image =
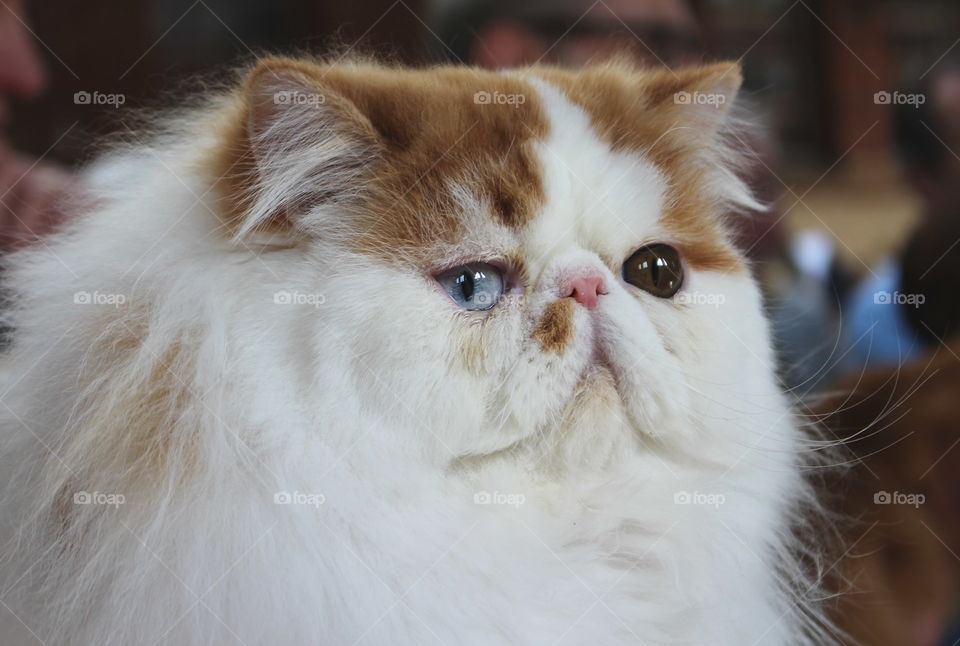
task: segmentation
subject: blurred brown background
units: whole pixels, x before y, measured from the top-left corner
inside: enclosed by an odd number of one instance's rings
[[[800,203],[790,208],[785,221],[790,228],[830,227],[843,242],[837,252],[855,274],[896,245],[909,226],[917,204],[896,178],[891,105],[874,105],[873,93],[917,86],[960,36],[960,3],[951,0],[891,1],[845,0],[796,2],[772,0],[703,0],[691,3],[703,26],[705,57],[744,59],[748,95],[777,134],[782,148],[778,156],[785,164],[776,174],[800,197],[829,168],[830,172]],[[96,135],[122,128],[123,110],[73,103],[74,92],[123,93],[126,107],[171,105],[183,89],[182,80],[200,72],[215,78],[217,71],[264,51],[325,51],[335,42],[417,63],[452,55],[440,41],[437,15],[453,2],[366,0],[353,2],[218,0],[162,0],[131,2],[127,0],[48,0],[25,3],[30,25],[40,41],[51,79],[43,98],[15,106],[11,139],[18,148],[39,155],[51,148],[53,158],[72,163],[85,158]],[[788,208],[794,201],[783,186]]]

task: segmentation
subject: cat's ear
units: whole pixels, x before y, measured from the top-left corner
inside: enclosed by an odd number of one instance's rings
[[[680,68],[676,70],[659,70],[649,75],[646,84],[647,96],[651,97],[655,107],[662,110],[681,126],[693,129],[698,137],[714,137],[730,119],[731,111],[742,82],[740,67],[737,63],[725,62],[690,68]]]
[[[379,138],[369,120],[347,99],[329,88],[323,81],[319,68],[311,64],[285,59],[265,59],[251,71],[244,85],[242,115],[235,152],[243,158],[231,176],[240,178],[231,188],[240,199],[233,210],[233,232],[238,238],[252,231],[288,232],[312,230],[307,215],[322,216],[324,211],[349,205],[357,197],[359,187],[379,157]]]
[[[739,64],[727,62],[674,70],[663,69],[648,73],[645,90],[653,114],[666,120],[659,122],[663,132],[686,154],[682,157],[686,171],[697,174],[697,182],[708,189],[718,204],[724,204],[727,211],[747,210],[763,211],[766,207],[756,199],[743,178],[754,154],[748,155],[751,126],[735,114],[735,102],[743,79]]]

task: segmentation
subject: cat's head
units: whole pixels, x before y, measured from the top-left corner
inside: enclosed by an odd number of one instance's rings
[[[540,67],[500,73],[457,67],[406,70],[365,63],[323,64],[272,58],[259,63],[246,80],[236,118],[227,130],[215,165],[223,226],[237,241],[271,239],[305,252],[286,297],[323,304],[296,309],[301,329],[314,334],[317,370],[329,372],[334,354],[350,366],[341,373],[317,377],[319,389],[338,379],[364,409],[384,411],[397,425],[412,424],[431,449],[447,457],[492,452],[533,437],[556,437],[574,427],[582,445],[616,434],[618,441],[691,440],[716,431],[712,425],[745,413],[752,397],[767,397],[774,386],[766,329],[746,261],[730,241],[729,213],[757,206],[733,170],[731,109],[741,78],[735,64],[718,64],[682,70],[648,70],[612,62],[572,72]]]

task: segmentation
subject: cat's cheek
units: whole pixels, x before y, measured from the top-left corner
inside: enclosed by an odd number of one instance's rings
[[[699,272],[680,295],[683,302],[677,305],[672,325],[663,325],[664,333],[669,339],[674,352],[687,366],[702,366],[697,375],[698,381],[703,383],[702,389],[712,389],[721,398],[744,398],[757,391],[757,384],[770,382],[769,375],[776,370],[767,323],[762,314],[762,298],[756,284],[746,275],[721,272]]]
[[[509,358],[516,356],[519,350],[519,342],[522,331],[522,294],[508,294],[492,310],[485,312],[460,312],[454,317],[449,336],[448,353],[451,370],[460,370],[479,379],[488,379],[500,374]]]
[[[544,326],[544,318],[549,320],[551,308],[556,310],[556,301],[531,305],[537,314],[533,316],[525,315],[523,323],[514,332],[517,341],[509,354],[503,355],[497,387],[493,399],[500,418],[506,420],[503,434],[520,438],[538,433],[557,425],[574,399],[590,357],[592,344],[590,327],[587,323],[587,314],[565,305],[560,306],[566,314],[560,327],[563,341],[562,348],[550,343],[555,337],[544,338],[551,326]]]
[[[623,405],[633,429],[642,435],[657,437],[673,436],[693,432],[690,415],[692,407],[686,367],[670,349],[668,340],[654,320],[674,317],[666,303],[657,302],[651,297],[634,295],[626,290],[618,290],[611,294],[598,321],[598,340],[612,369]]]
[[[527,331],[519,303],[513,303],[494,310],[490,315],[465,322],[458,320],[450,330],[447,373],[444,389],[449,392],[449,401],[460,403],[452,410],[439,413],[446,420],[454,421],[462,433],[450,442],[463,454],[486,454],[506,448],[530,433],[530,429],[539,427],[525,412],[538,407],[536,390],[542,382],[531,370],[530,362],[523,360]],[[519,392],[511,380],[518,377],[532,388],[530,393]],[[468,417],[456,417],[468,410]]]
[[[350,365],[349,374],[358,399],[366,409],[379,412],[391,439],[400,445],[416,446],[418,451],[432,460],[445,461],[464,449],[464,438],[477,434],[483,420],[483,383],[475,376],[458,365],[461,361],[457,348],[463,342],[464,316],[443,293],[429,291],[419,276],[377,266],[367,266],[341,275],[327,285],[331,302],[342,302],[346,307],[336,313],[344,330],[344,358]]]
[[[691,455],[704,455],[705,440],[710,439],[710,457],[719,462],[737,463],[742,460],[742,446],[758,447],[781,441],[780,430],[792,428],[781,423],[783,406],[776,380],[771,376],[774,366],[769,350],[769,336],[762,313],[759,290],[746,273],[701,271],[690,273],[681,292],[663,307],[649,309],[650,320],[682,375],[687,414],[679,417],[671,414],[667,419],[673,419],[669,434],[689,449]],[[717,431],[726,420],[738,420],[723,427],[722,437]]]

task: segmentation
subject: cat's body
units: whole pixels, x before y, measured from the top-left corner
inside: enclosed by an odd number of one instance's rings
[[[760,298],[743,260],[728,242],[721,215],[753,202],[728,167],[722,132],[740,76],[731,65],[657,73],[610,65],[572,74],[544,68],[503,75],[454,67],[411,72],[361,63],[320,65],[275,59],[261,63],[243,85],[173,123],[168,133],[109,158],[91,173],[93,207],[51,243],[13,258],[10,278],[20,300],[3,404],[4,623],[19,626],[13,615],[50,644],[793,644],[817,643],[790,527],[807,495],[796,458],[802,438],[776,380]],[[669,242],[684,260],[683,288],[672,298],[659,298],[623,281],[619,268],[634,249]],[[502,299],[489,311],[462,310],[433,278],[443,270],[477,260],[503,269]],[[568,286],[585,277],[600,281],[591,302]]]

